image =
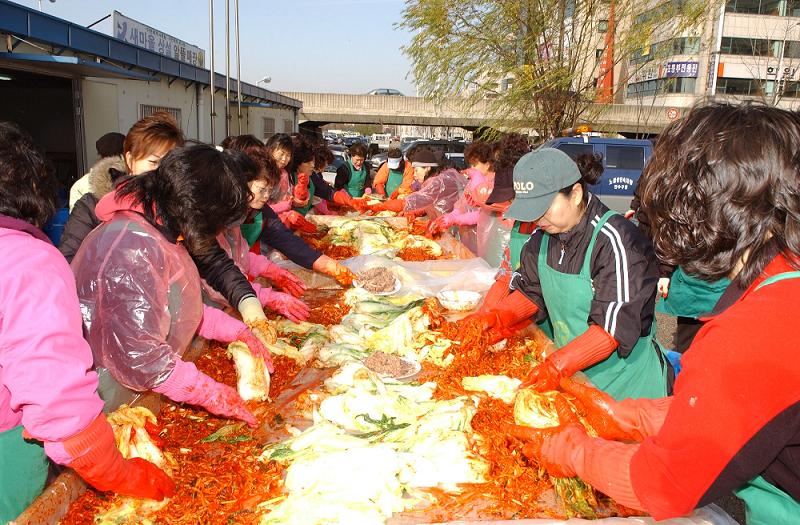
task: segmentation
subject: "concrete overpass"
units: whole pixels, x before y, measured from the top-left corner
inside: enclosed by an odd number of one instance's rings
[[[447,99],[440,103],[417,97],[295,92],[281,92],[282,95],[301,101],[304,106],[299,114],[300,124],[308,129],[334,123],[435,126],[461,127],[472,131],[493,121],[487,104],[479,104],[468,108],[464,99],[456,98]],[[592,105],[585,113],[585,123],[591,125],[594,130],[623,133],[658,134],[668,124],[682,115],[689,108],[669,108],[661,106],[649,106],[613,104],[609,105]]]

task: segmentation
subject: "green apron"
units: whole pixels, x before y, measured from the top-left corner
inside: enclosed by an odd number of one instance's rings
[[[741,488],[735,490],[734,494],[745,502],[746,516],[747,525],[786,525],[798,523],[800,519],[800,503],[788,494],[768,482],[762,476],[757,476]],[[787,279],[800,278],[800,272],[795,271],[782,273],[771,277],[762,282],[756,289]]]
[[[729,279],[725,278],[709,283],[684,272],[682,268],[678,267],[673,274],[670,280],[669,290],[667,298],[657,302],[656,311],[670,315],[697,319],[703,315],[712,312],[719,299],[730,283]]]
[[[22,436],[23,426],[18,426],[0,433],[0,523],[5,523],[18,517],[33,501],[43,491],[48,473],[48,462],[41,443],[25,440]]]
[[[297,211],[304,216],[313,208],[313,200],[315,192],[315,187],[313,179],[309,179],[308,192],[309,190],[309,197],[307,205],[303,207],[298,207],[292,208]],[[297,176],[296,174],[292,174],[292,180],[293,184],[296,184]]]
[[[351,161],[348,161],[348,167],[350,171],[350,178],[347,184],[346,189],[351,196],[351,197],[358,198],[362,197],[364,193],[364,188],[367,175],[366,168],[362,166],[361,170],[357,172],[355,171]]]
[[[538,263],[539,278],[545,303],[554,331],[554,342],[559,349],[587,330],[591,304],[594,294],[590,271],[590,260],[599,232],[614,212],[609,211],[600,220],[595,228],[579,274],[566,274],[549,267],[547,257],[550,235],[544,234],[539,254]],[[583,370],[595,386],[618,400],[626,398],[657,398],[667,396],[667,379],[666,368],[659,354],[660,350],[654,340],[656,324],[654,319],[649,335],[639,339],[629,355],[625,358],[620,357],[618,352],[614,352],[606,359]]]
[[[242,235],[251,247],[258,241],[261,235],[263,227],[263,217],[262,212],[259,211],[255,216],[252,223],[245,223],[241,224],[240,229]]]
[[[512,271],[516,271],[520,264],[521,252],[525,244],[531,236],[531,233],[527,234],[520,233],[520,228],[523,222],[515,221],[511,231],[509,249],[510,259],[510,263]]]
[[[398,187],[402,184],[404,176],[403,171],[389,169],[387,180],[385,187],[385,192],[387,197],[390,197]]]

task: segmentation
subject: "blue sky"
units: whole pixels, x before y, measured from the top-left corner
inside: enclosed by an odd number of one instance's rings
[[[272,90],[361,93],[380,87],[395,88],[407,95],[414,95],[413,82],[405,77],[411,66],[399,48],[410,40],[410,34],[392,27],[401,19],[403,0],[240,0],[242,80],[254,83],[266,75],[273,79],[267,87]],[[114,10],[209,51],[208,22],[208,2],[204,0],[55,0],[42,0],[43,10],[47,13],[83,25],[89,25]],[[215,23],[216,70],[224,74],[224,0],[215,0]],[[231,69],[235,77],[233,15],[231,21]],[[93,28],[107,34],[111,33],[111,21],[104,21]],[[29,7],[37,8],[37,0],[14,0]]]

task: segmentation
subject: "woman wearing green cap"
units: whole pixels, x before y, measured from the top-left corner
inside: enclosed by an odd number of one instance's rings
[[[667,394],[667,364],[655,342],[654,305],[659,266],[650,241],[629,221],[610,210],[588,191],[588,186],[598,182],[602,169],[580,171],[573,159],[557,149],[543,148],[523,156],[513,168],[513,183],[516,197],[504,216],[520,222],[537,222],[538,228],[522,248],[519,267],[512,277],[509,296],[493,309],[472,316],[466,323],[478,323],[482,331],[489,331],[494,341],[499,341],[528,325],[532,319],[539,323],[547,319],[552,323],[557,350],[534,369],[523,385],[543,390],[553,390],[562,378],[583,370],[596,386],[618,399],[629,397],[660,397]]]

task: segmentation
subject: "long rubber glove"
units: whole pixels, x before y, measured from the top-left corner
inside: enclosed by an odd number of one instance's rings
[[[601,492],[623,505],[638,510],[645,510],[635,493],[632,485],[630,471],[631,459],[638,450],[640,444],[628,444],[589,437],[582,427],[572,425],[553,435],[544,437],[538,456],[551,475],[558,477],[569,477],[578,476]],[[525,450],[526,455],[536,452],[529,448]]]
[[[404,211],[405,201],[401,199],[390,199],[377,204],[371,205],[369,207],[370,210],[374,212],[389,211],[396,212],[398,213]]]
[[[207,339],[228,343],[239,341],[245,343],[253,354],[263,358],[270,372],[274,371],[271,356],[267,349],[244,322],[238,320],[218,309],[203,304],[203,317],[197,334]]]
[[[294,322],[301,322],[308,319],[310,312],[309,307],[302,301],[288,294],[275,291],[267,287],[263,287],[256,283],[252,284],[262,305],[271,309],[279,313],[288,319]]]
[[[503,340],[522,329],[529,324],[531,317],[538,311],[538,307],[522,293],[517,290],[508,295],[502,304],[493,309],[487,310],[470,315],[459,322],[461,326],[476,325],[479,332],[490,332],[490,344]],[[462,330],[462,334],[470,331]]]
[[[172,372],[165,382],[152,389],[166,396],[174,401],[186,403],[203,407],[210,413],[224,417],[242,420],[254,429],[258,424],[256,418],[247,408],[244,402],[235,389],[214,380],[205,374],[199,371],[193,363],[178,359]]]
[[[271,261],[265,256],[248,251],[250,273],[250,277],[254,278],[259,276],[267,279],[272,283],[293,296],[299,298],[306,292],[306,286],[302,280],[289,271],[279,266]]]
[[[297,177],[297,182],[293,189],[293,196],[296,202],[303,202],[307,203],[309,196],[309,183],[310,179],[309,175],[303,173],[299,173]]]
[[[626,399],[619,401],[614,400],[610,395],[598,389],[569,378],[563,378],[560,382],[561,390],[574,396],[583,408],[585,415],[591,426],[597,430],[600,437],[607,439],[635,441],[642,442],[645,437],[657,434],[663,424],[672,402],[673,397],[667,397],[655,399]]]
[[[354,200],[345,189],[340,189],[333,194],[333,202],[341,206],[354,208]]]
[[[45,442],[44,447],[48,456],[56,462],[70,467],[88,483],[99,491],[113,491],[119,494],[141,498],[146,498],[160,501],[175,494],[175,484],[160,468],[142,458],[124,459],[117,448],[112,429],[102,412],[84,430],[69,438],[59,442]]]
[[[286,213],[284,222],[287,227],[294,231],[298,231],[306,233],[317,233],[317,227],[312,223],[305,219],[302,214],[293,210]]]
[[[455,225],[462,226],[468,226],[477,224],[479,213],[478,211],[462,212],[458,212],[454,210],[433,220],[429,225],[427,230],[429,234],[433,235],[444,232],[449,228]]]
[[[354,273],[346,267],[327,256],[322,255],[314,262],[312,268],[316,271],[328,275],[336,280],[341,286],[346,287],[351,286],[356,277]]]
[[[497,278],[488,291],[478,309],[478,312],[482,313],[490,310],[499,308],[504,300],[509,296],[511,292],[510,288],[511,274],[504,274],[497,277]]]
[[[576,372],[606,359],[618,347],[618,342],[600,326],[592,324],[585,332],[549,356],[541,363],[534,368],[526,379],[520,386],[520,388],[532,387],[540,391],[556,390],[562,377],[570,377]]]

